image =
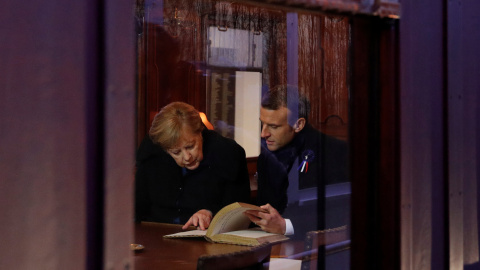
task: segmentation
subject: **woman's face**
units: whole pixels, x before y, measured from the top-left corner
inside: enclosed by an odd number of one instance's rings
[[[203,141],[201,133],[193,133],[189,127],[183,127],[182,133],[180,137],[175,146],[167,150],[167,152],[176,162],[178,166],[183,167],[189,170],[193,170],[197,168],[203,159]]]

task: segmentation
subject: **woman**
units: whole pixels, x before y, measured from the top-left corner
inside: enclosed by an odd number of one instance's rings
[[[205,128],[197,110],[192,106],[182,102],[173,102],[163,108],[155,117],[149,132],[149,136],[144,139],[137,152],[136,193],[135,207],[136,211],[136,221],[149,221],[180,224],[184,224],[184,229],[191,225],[196,226],[203,230],[207,229],[213,216],[224,206],[237,201],[245,202],[250,200],[250,191],[249,180],[244,149],[233,140],[223,137],[215,132]]]

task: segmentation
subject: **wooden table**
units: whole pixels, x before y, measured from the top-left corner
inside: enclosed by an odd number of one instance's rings
[[[251,247],[226,244],[211,243],[202,238],[171,239],[163,238],[164,235],[182,231],[181,225],[158,223],[143,222],[139,224],[135,224],[135,243],[143,245],[144,249],[141,251],[136,251],[134,261],[136,270],[173,269],[171,270],[196,269],[197,261],[200,256],[205,254],[212,255],[235,252],[251,248]],[[303,252],[303,242],[289,241],[272,246],[272,257],[287,257]]]

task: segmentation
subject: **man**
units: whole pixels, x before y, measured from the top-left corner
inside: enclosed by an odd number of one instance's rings
[[[347,143],[321,133],[308,124],[309,102],[305,97],[300,96],[296,87],[292,86],[279,86],[271,90],[263,97],[260,112],[262,147],[257,163],[258,179],[257,204],[266,209],[267,213],[252,211],[245,212],[249,219],[266,231],[289,235],[296,238],[304,238],[306,231],[325,229],[325,185],[347,181]]]

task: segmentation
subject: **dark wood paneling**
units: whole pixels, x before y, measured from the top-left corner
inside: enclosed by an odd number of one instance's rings
[[[325,12],[334,14],[336,13],[353,14],[357,15],[360,14],[374,16],[393,18],[398,19],[400,15],[400,0],[377,0],[373,1],[367,0],[249,0],[259,3],[265,2],[271,4],[284,8],[287,6],[298,8],[317,10],[321,10]]]
[[[377,248],[375,245],[374,208],[375,190],[371,182],[375,180],[372,176],[370,166],[374,161],[370,153],[375,150],[369,144],[369,137],[374,130],[370,129],[369,110],[376,105],[370,103],[370,94],[372,72],[375,71],[371,68],[376,65],[372,60],[370,55],[371,53],[373,33],[371,32],[372,26],[368,18],[352,18],[352,50],[351,61],[352,65],[350,119],[350,161],[351,173],[352,203],[351,258],[352,269],[368,269],[375,261],[372,254]]]
[[[129,175],[133,164],[134,124],[134,74],[131,20],[131,5],[130,1],[68,2],[55,1],[16,2],[2,3],[0,57],[1,61],[0,121],[2,126],[0,133],[0,182],[1,224],[0,269],[125,269],[130,267],[131,252],[129,248],[133,232],[131,182]],[[105,3],[112,3],[105,11]]]
[[[379,244],[381,247],[378,263],[381,269],[400,269],[400,181],[399,122],[399,73],[398,50],[398,20],[392,20],[384,19],[378,28],[379,34],[379,86],[381,91],[379,100],[380,104],[379,111],[379,142],[380,146],[379,157],[380,161],[379,165],[378,198],[377,206],[379,210],[378,216],[379,220],[378,232]]]
[[[400,86],[400,103],[401,113],[400,117],[401,189],[401,265],[407,269],[448,269],[448,243],[446,231],[448,227],[445,188],[447,183],[446,172],[446,157],[444,117],[445,110],[444,103],[445,78],[444,41],[444,13],[442,1],[409,1],[402,1],[403,10],[400,25]]]
[[[207,85],[206,81],[204,52],[207,26],[216,24],[210,17],[215,17],[218,12],[211,6],[213,2],[204,2],[204,12],[212,12],[201,15],[207,19],[203,20],[196,12],[196,0],[178,2],[181,8],[182,20],[186,20],[194,26],[182,28],[182,35],[176,35],[180,30],[168,23],[174,15],[170,10],[174,8],[171,0],[163,2],[164,6],[158,4],[150,5],[136,15],[139,23],[138,50],[138,86],[137,145],[147,133],[154,115],[164,106],[173,101],[183,101],[191,104],[201,111],[206,112]],[[350,36],[349,19],[336,16],[327,16],[316,13],[301,13],[297,16],[299,21],[298,38],[298,57],[294,62],[299,66],[290,75],[299,74],[294,83],[313,101],[310,120],[313,126],[333,136],[346,140],[348,136],[348,52],[350,45]],[[241,28],[257,20],[262,22],[262,31],[269,35],[265,58],[269,62],[263,66],[263,89],[287,83],[287,70],[291,70],[287,65],[287,32],[286,13],[278,10],[257,7],[246,4],[235,3],[227,10],[233,14],[228,16],[228,25],[236,25]],[[340,124],[332,124],[331,117],[339,118]],[[234,18],[243,18],[236,22]],[[160,17],[165,21],[162,25]]]
[[[480,24],[480,16],[478,16],[478,10],[480,10],[480,2],[475,0],[462,1],[461,7],[462,37],[461,56],[457,61],[461,59],[463,74],[461,75],[463,92],[462,97],[463,103],[463,113],[453,121],[463,119],[464,127],[463,125],[464,135],[463,140],[458,138],[463,144],[464,153],[463,157],[464,171],[464,219],[464,265],[469,265],[474,266],[470,269],[480,269],[480,253],[479,249],[480,243],[480,179],[478,169],[480,166],[480,145],[479,141],[480,133],[480,97],[479,91],[480,87],[480,36],[478,33],[478,27]]]
[[[103,37],[106,54],[100,54],[104,59],[104,69],[102,73],[106,75],[104,83],[105,100],[104,105],[105,122],[103,127],[105,131],[103,146],[105,152],[103,157],[104,163],[104,185],[101,190],[104,194],[104,217],[103,224],[105,229],[102,238],[104,242],[104,257],[103,269],[133,269],[131,246],[134,240],[133,231],[133,193],[135,137],[136,128],[135,123],[135,101],[136,97],[135,74],[135,40],[133,24],[131,20],[132,12],[131,0],[109,0],[105,2],[104,24],[105,30]]]
[[[206,108],[206,96],[204,71],[201,66],[194,63],[195,55],[186,56],[181,54],[185,47],[190,48],[201,47],[197,44],[182,43],[177,37],[173,37],[166,29],[159,25],[154,23],[144,23],[142,34],[138,41],[139,73],[137,110],[138,108],[137,123],[138,127],[137,138],[138,144],[143,138],[145,134],[147,134],[154,116],[161,108],[170,103],[176,101],[182,101],[190,104],[200,111],[205,112]],[[191,37],[197,41],[200,37]],[[191,35],[197,35],[193,30]]]
[[[0,202],[2,206],[0,210],[1,222],[0,269],[87,269],[87,251],[90,245],[87,236],[88,216],[91,212],[87,207],[87,181],[92,164],[100,160],[95,142],[102,139],[85,136],[98,127],[92,117],[98,118],[98,111],[88,115],[88,109],[97,109],[95,95],[98,90],[97,79],[98,32],[95,23],[95,15],[99,8],[96,2],[69,2],[52,0],[31,2],[11,1],[2,2],[0,57],[1,61],[0,92]]]
[[[332,116],[340,119],[343,124],[348,124],[349,120],[348,114],[349,84],[348,78],[349,68],[349,52],[351,44],[350,35],[350,21],[348,17],[340,16],[322,16],[322,26],[319,30],[321,49],[319,53],[322,57],[322,79],[319,91],[316,91],[320,96],[316,99],[311,100],[320,100],[319,108],[320,112],[318,119],[319,123],[325,123],[329,120],[333,120]]]
[[[352,62],[350,130],[351,158],[352,204],[352,244],[351,263],[352,269],[400,269],[400,260],[399,203],[398,205],[400,183],[398,157],[398,117],[399,111],[397,99],[398,95],[398,73],[396,45],[398,41],[397,34],[397,25],[395,21],[383,19],[363,17],[359,16],[352,19]]]
[[[479,1],[449,1],[446,5],[446,46],[447,80],[446,85],[448,86],[445,97],[448,108],[446,115],[448,134],[448,215],[449,253],[450,257],[449,264],[450,269],[455,269],[476,263],[479,268],[479,225],[477,216],[480,205],[476,188],[479,182],[477,165],[475,161],[478,156],[477,148],[472,147],[478,143],[478,122],[473,121],[479,117],[476,109],[478,102],[478,91],[480,87],[480,70],[478,62],[480,61],[480,37],[477,32],[480,19],[477,12],[480,7]]]
[[[446,269],[462,269],[464,262],[465,243],[464,234],[464,182],[469,181],[464,176],[466,172],[464,167],[466,160],[463,158],[466,150],[464,143],[465,137],[465,129],[463,129],[464,113],[464,90],[462,86],[464,78],[462,72],[463,67],[462,54],[463,45],[462,12],[461,1],[455,0],[448,2],[444,7],[444,13],[445,19],[448,23],[444,27],[446,40],[445,49],[445,60],[448,67],[445,71],[444,75],[446,91],[445,90],[444,102],[446,109],[444,114],[445,128],[445,150],[448,154],[445,166],[448,166],[445,176],[448,181],[448,224],[448,232],[449,260]]]

